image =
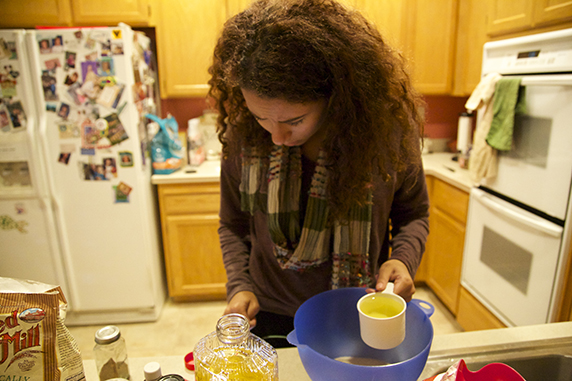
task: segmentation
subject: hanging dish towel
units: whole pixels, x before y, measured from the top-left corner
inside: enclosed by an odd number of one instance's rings
[[[486,138],[490,128],[493,117],[493,99],[496,83],[503,77],[497,73],[490,73],[483,77],[467,101],[465,106],[468,110],[472,111],[483,108],[482,117],[475,131],[473,139],[473,145],[469,161],[469,173],[472,180],[478,185],[483,178],[492,178],[496,177],[497,171],[497,151],[486,143]]]
[[[510,78],[504,77],[497,82],[493,99],[493,118],[486,140],[489,145],[494,148],[501,151],[509,151],[512,147],[515,113],[524,113],[526,105],[525,96],[525,87],[521,86],[521,78]]]

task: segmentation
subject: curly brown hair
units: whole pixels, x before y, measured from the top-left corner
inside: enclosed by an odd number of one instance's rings
[[[373,174],[380,174],[386,180],[392,171],[402,171],[418,161],[424,119],[418,110],[422,104],[420,96],[414,91],[402,56],[384,41],[377,29],[358,12],[347,8],[333,0],[260,0],[227,21],[214,51],[214,61],[209,71],[211,75],[209,96],[213,98],[218,112],[218,134],[223,147],[224,156],[244,146],[252,147],[267,155],[273,145],[270,134],[260,126],[246,107],[241,88],[255,91],[260,97],[281,99],[294,103],[302,103],[324,99],[328,101],[325,118],[327,132],[322,147],[327,155],[329,175],[328,198],[332,216],[344,218],[351,205],[365,203]]]

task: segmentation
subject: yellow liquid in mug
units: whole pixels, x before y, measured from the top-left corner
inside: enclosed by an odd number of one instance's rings
[[[378,318],[388,318],[393,317],[397,315],[402,312],[403,308],[401,303],[389,297],[388,297],[382,295],[376,294],[362,300],[360,307],[361,311],[365,314],[371,317]]]

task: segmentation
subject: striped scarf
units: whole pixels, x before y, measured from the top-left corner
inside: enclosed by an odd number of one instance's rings
[[[332,289],[344,287],[368,286],[371,279],[369,261],[369,244],[372,214],[371,191],[367,203],[364,207],[356,206],[351,208],[346,224],[335,222],[330,228],[327,224],[329,209],[326,197],[328,173],[325,167],[325,153],[321,150],[312,180],[303,226],[300,227],[299,208],[302,168],[300,147],[288,147],[275,145],[269,158],[260,157],[251,149],[242,149],[242,169],[240,189],[242,210],[253,214],[258,210],[267,214],[269,231],[274,244],[274,254],[281,268],[291,270],[302,271],[316,267],[330,260],[332,261]],[[333,233],[333,251],[331,239]]]

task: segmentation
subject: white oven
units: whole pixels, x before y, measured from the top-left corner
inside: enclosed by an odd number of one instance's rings
[[[499,153],[498,175],[493,181],[483,182],[471,192],[463,262],[462,285],[508,326],[514,326],[544,323],[553,320],[562,278],[562,268],[566,260],[570,245],[569,207],[572,176],[572,29],[487,43],[484,47],[482,76],[492,72],[523,78],[521,84],[526,87],[526,115],[516,115],[513,136],[513,149],[505,153]]]

